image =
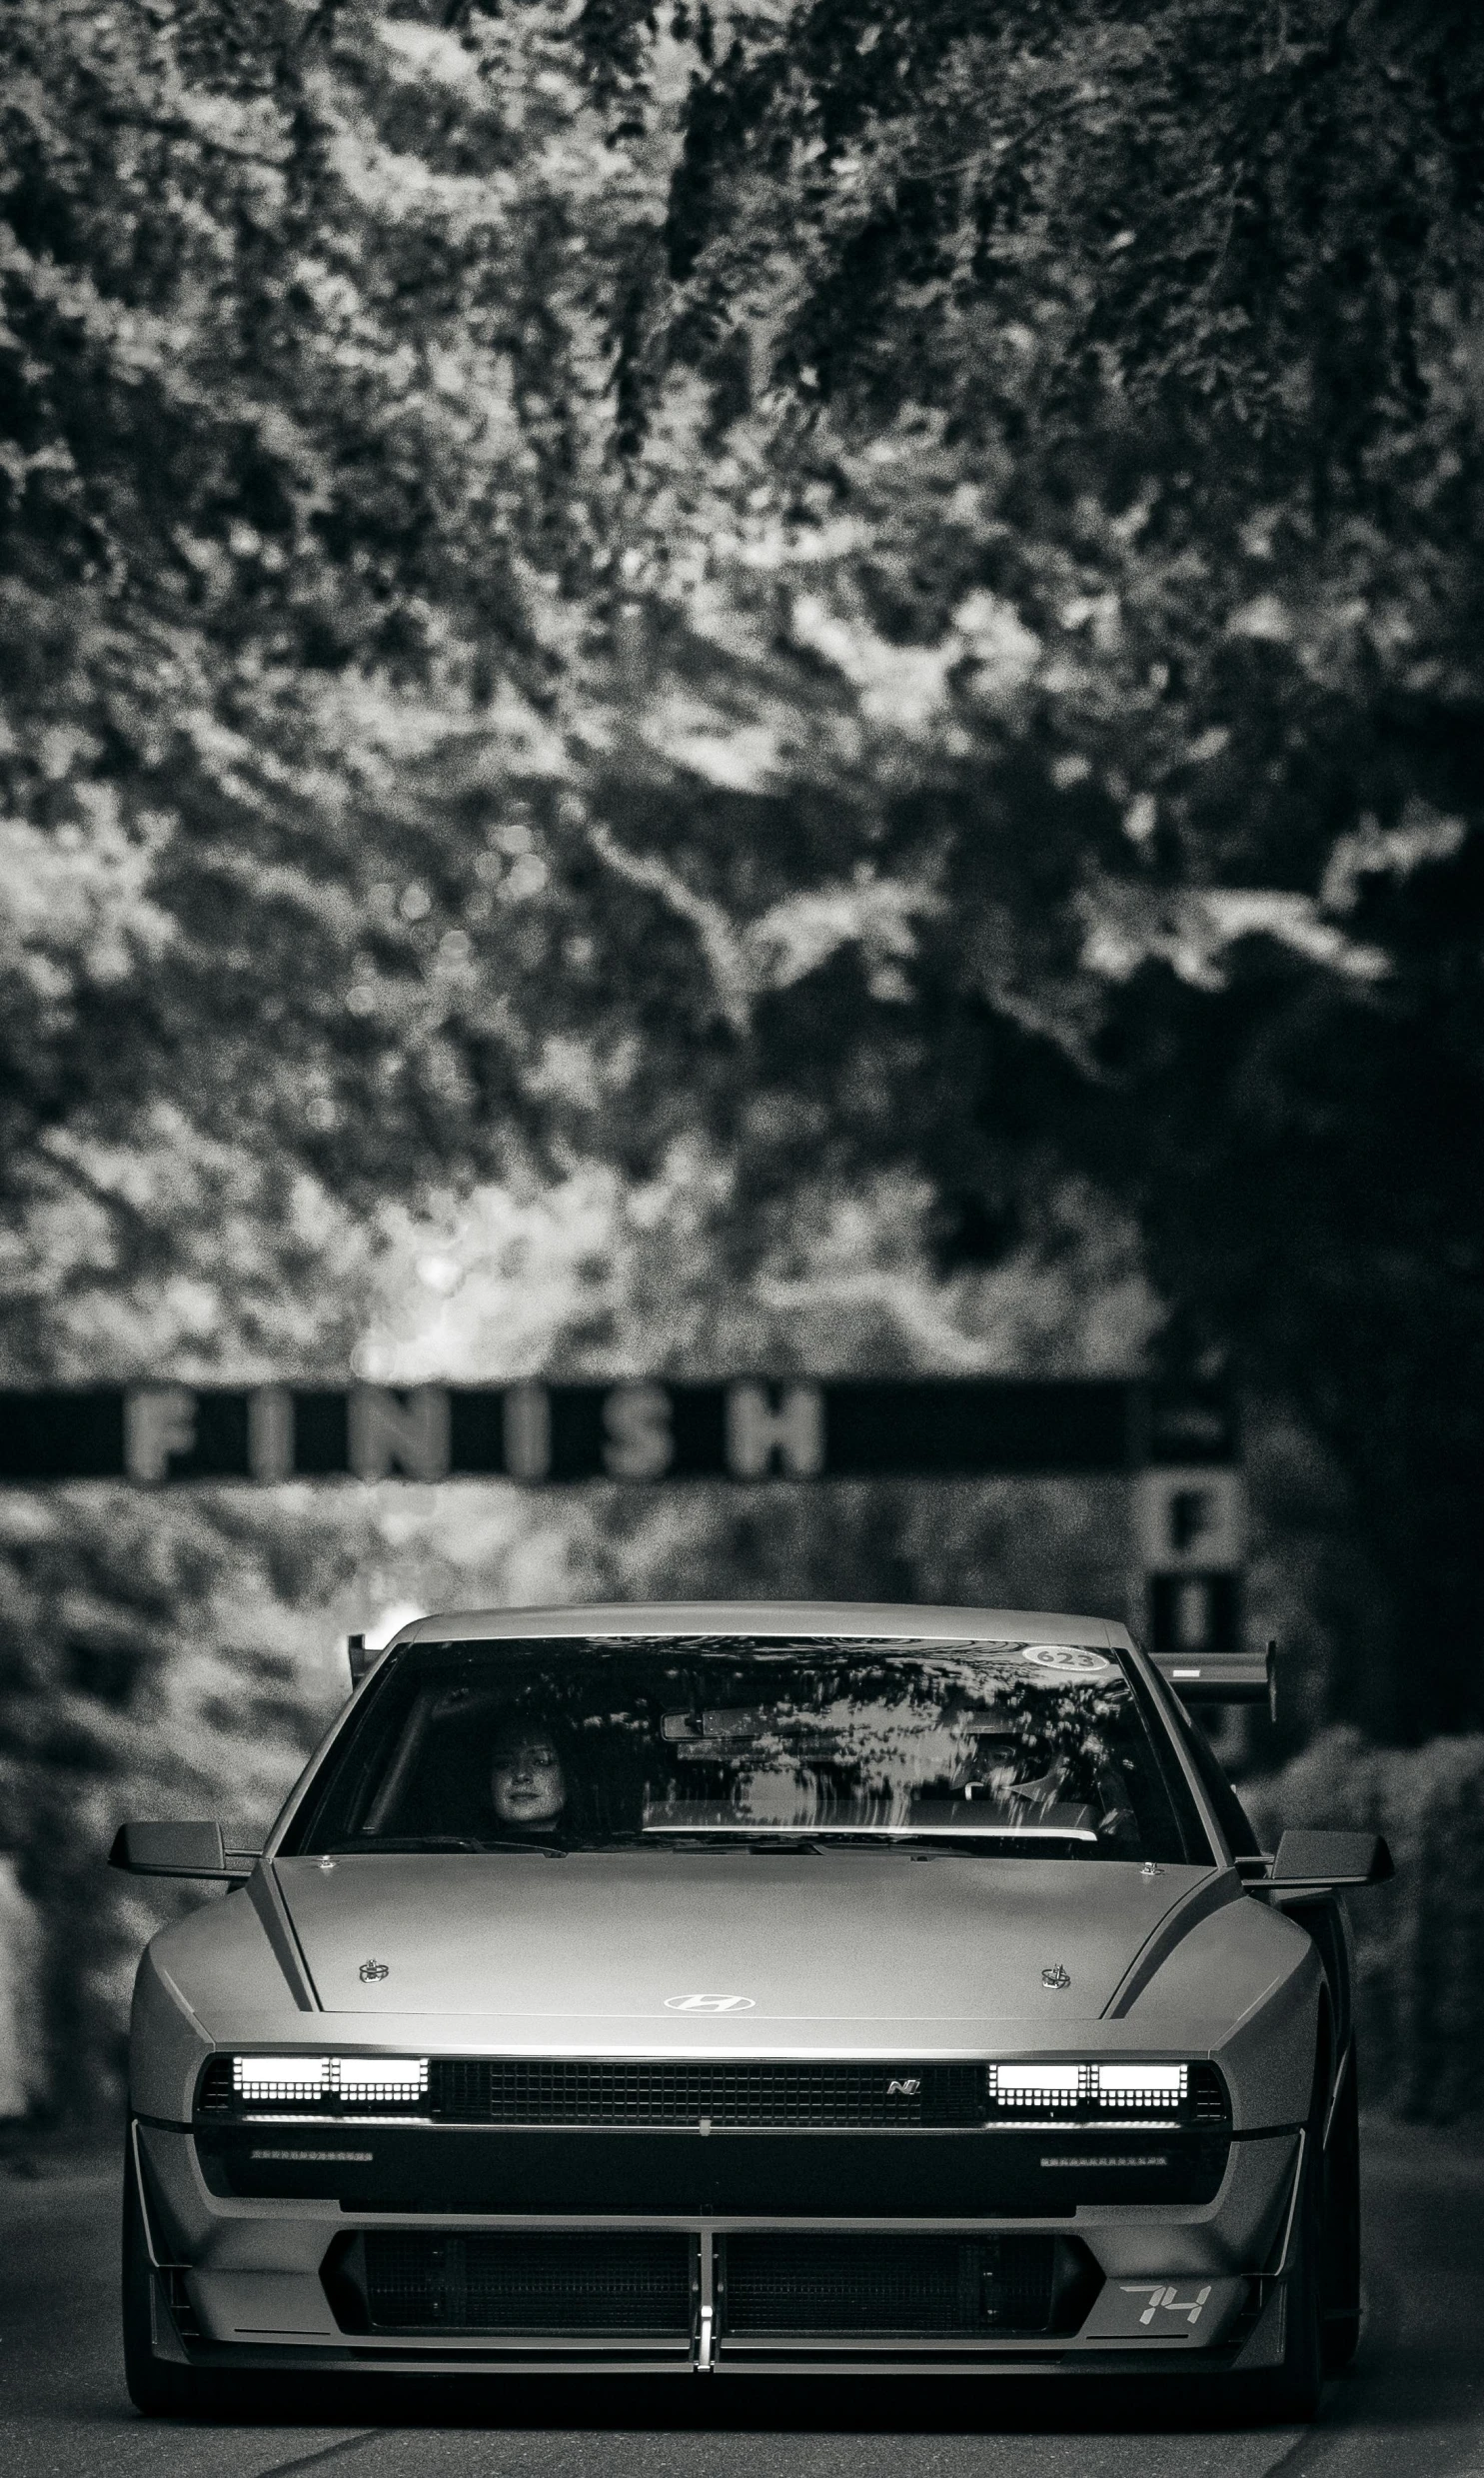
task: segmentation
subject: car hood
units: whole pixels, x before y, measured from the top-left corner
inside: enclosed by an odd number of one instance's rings
[[[1070,2020],[1100,2017],[1133,1971],[1136,1982],[1236,1880],[1210,1869],[1171,1866],[1150,1876],[1136,1865],[858,1851],[808,1854],[651,1851],[564,1856],[371,1855],[278,1861],[275,1869],[318,2002],[329,2012],[380,2017],[497,2015],[512,2022],[628,2025],[630,2036],[789,2036],[821,2023],[1042,2021],[1053,2039]]]

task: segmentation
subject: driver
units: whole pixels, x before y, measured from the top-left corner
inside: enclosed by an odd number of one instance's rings
[[[567,1806],[569,1795],[567,1774],[553,1730],[538,1718],[516,1718],[507,1721],[497,1730],[492,1747],[491,1798],[500,1823],[528,1832],[553,1833]]]

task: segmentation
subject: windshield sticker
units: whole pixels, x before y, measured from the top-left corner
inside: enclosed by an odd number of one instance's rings
[[[1063,1676],[1107,1677],[1116,1673],[1116,1664],[1105,1655],[1087,1647],[1066,1645],[1036,1644],[1022,1647],[1021,1658],[1035,1667]]]

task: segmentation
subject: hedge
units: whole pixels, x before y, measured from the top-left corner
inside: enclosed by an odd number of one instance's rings
[[[1243,1785],[1242,1797],[1268,1848],[1285,1825],[1375,1828],[1386,1835],[1397,1863],[1395,1882],[1347,1897],[1356,1941],[1357,2003],[1363,2103],[1408,2118],[1441,2124],[1484,2111],[1484,1735],[1439,1737],[1415,1749],[1376,1747],[1348,1726],[1326,1730],[1276,1776]]]

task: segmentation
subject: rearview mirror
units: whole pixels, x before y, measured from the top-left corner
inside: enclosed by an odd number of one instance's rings
[[[240,1880],[248,1876],[259,1854],[255,1851],[226,1851],[219,1822],[137,1822],[121,1824],[110,1851],[109,1865],[140,1875]]]
[[[1389,1880],[1396,1872],[1388,1845],[1382,1837],[1362,1832],[1290,1829],[1283,1831],[1267,1882],[1283,1893],[1365,1886]]]

